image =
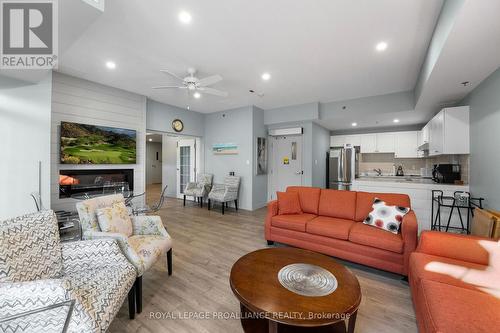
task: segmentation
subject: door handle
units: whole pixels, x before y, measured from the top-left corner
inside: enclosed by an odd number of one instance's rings
[[[296,171],[296,174],[299,175],[303,174],[303,171]]]

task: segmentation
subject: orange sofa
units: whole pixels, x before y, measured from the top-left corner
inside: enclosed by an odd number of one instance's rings
[[[493,281],[493,277],[483,275],[488,265],[492,265],[490,253],[478,242],[487,239],[478,237],[452,234],[432,231],[426,231],[421,234],[417,250],[410,255],[409,281],[419,329],[419,333],[461,333],[498,332],[500,328],[500,299],[487,292],[482,291],[478,285],[485,283],[495,283],[500,290],[500,281]]]
[[[414,251],[417,245],[417,222],[415,214],[411,210],[404,218],[398,235],[362,223],[372,209],[373,201],[375,197],[385,201],[390,205],[396,205],[411,208],[409,196],[402,194],[394,194],[372,193],[323,189],[311,187],[288,187],[287,191],[298,192],[299,200],[303,214],[285,215],[278,215],[278,204],[276,200],[268,203],[268,209],[265,224],[265,237],[269,245],[275,241],[306,249],[315,251],[403,275],[407,275],[410,253]]]

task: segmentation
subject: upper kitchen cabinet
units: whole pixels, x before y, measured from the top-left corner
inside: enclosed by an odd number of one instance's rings
[[[469,106],[464,106],[462,107],[446,108],[442,110],[428,123],[429,129],[429,155],[432,156],[446,154],[470,154],[469,119]]]
[[[364,134],[360,135],[360,152],[363,153],[373,153],[377,152],[376,135],[377,134]]]
[[[349,144],[353,146],[360,146],[361,144],[361,140],[360,135],[337,135],[335,136],[331,136],[330,142],[330,146],[333,147],[342,147],[346,144]]]
[[[377,133],[376,136],[376,152],[379,153],[394,153],[395,151],[395,133]]]
[[[410,131],[406,132],[399,132],[395,133],[395,158],[415,158],[419,157],[417,148],[419,139],[419,132],[415,131]]]

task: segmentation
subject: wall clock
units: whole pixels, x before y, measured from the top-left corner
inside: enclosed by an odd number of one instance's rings
[[[184,126],[183,122],[179,119],[174,119],[172,122],[172,127],[174,131],[178,132],[182,132],[184,128]]]

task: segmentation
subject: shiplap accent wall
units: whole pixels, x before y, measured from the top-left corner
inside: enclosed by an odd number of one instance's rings
[[[53,74],[52,93],[51,148],[51,205],[53,210],[75,210],[76,199],[59,199],[58,179],[60,169],[134,169],[134,192],[138,194],[145,191],[145,161],[146,111],[146,97],[111,87],[54,72]],[[132,129],[137,131],[137,164],[131,165],[71,165],[59,163],[59,152],[60,146],[59,141],[60,125],[61,121],[66,121],[87,124]]]

